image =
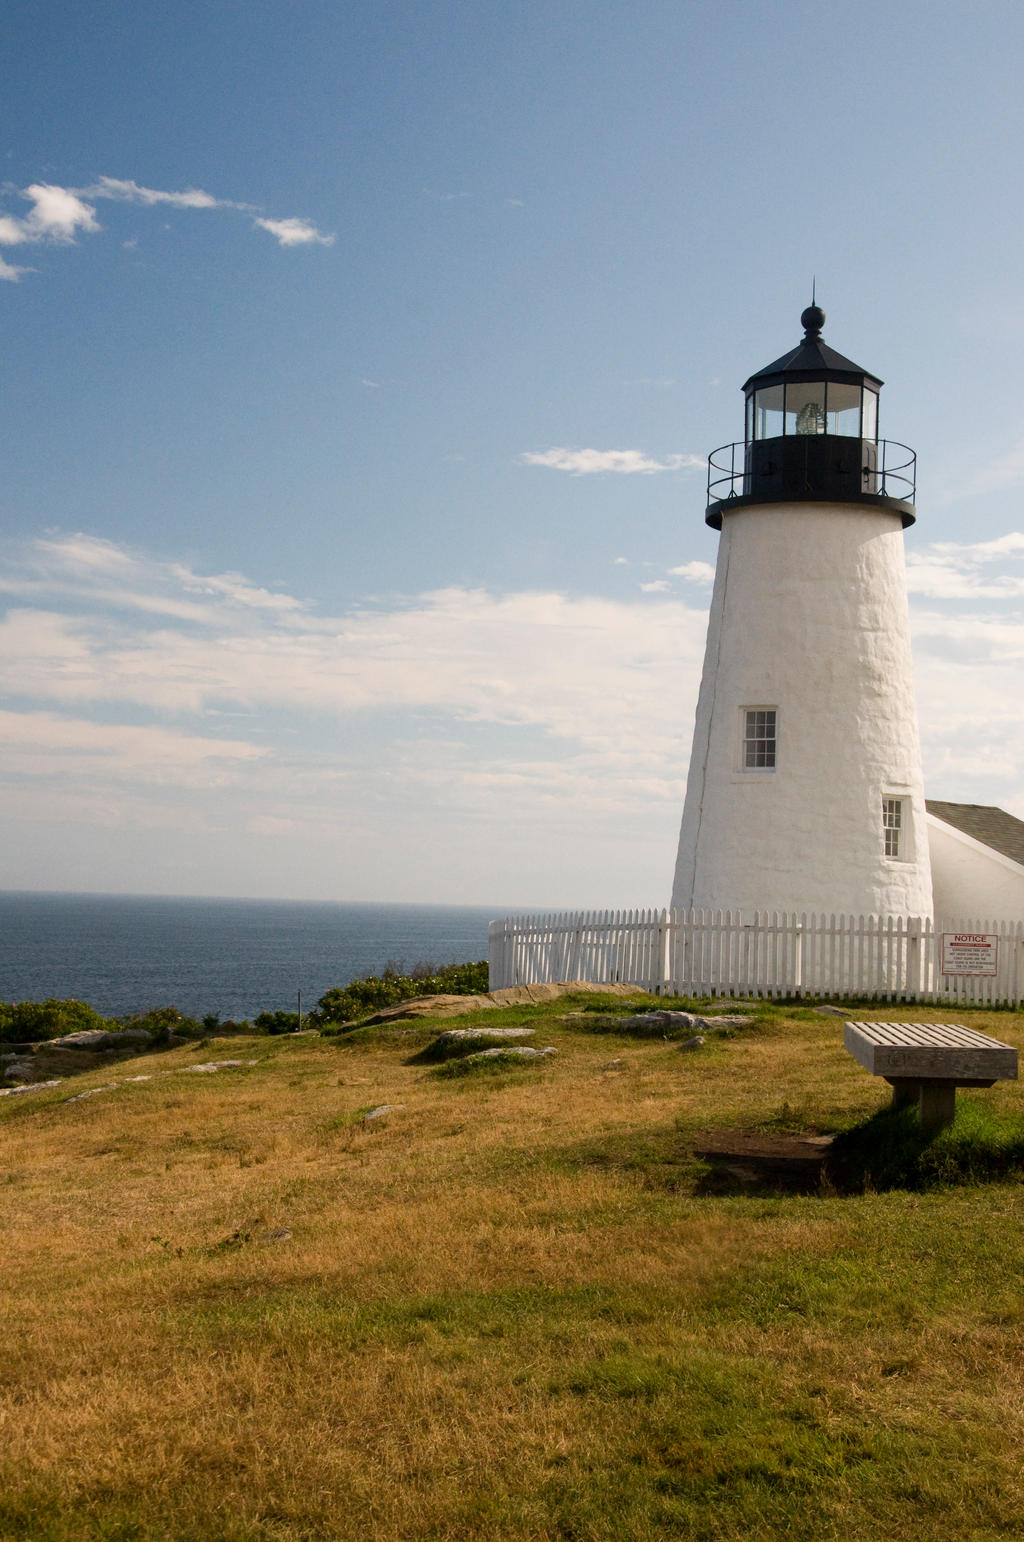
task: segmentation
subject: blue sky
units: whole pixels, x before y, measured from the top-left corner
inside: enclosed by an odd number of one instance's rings
[[[1019,691],[1024,625],[1020,92],[1024,13],[1011,4],[552,4],[181,4],[160,9],[117,2],[56,11],[16,2],[5,11],[0,196],[2,643],[0,886],[536,905],[662,904],[670,884],[716,538],[703,524],[704,455],[742,432],[742,380],[795,342],[814,274],[831,344],[883,377],[882,432],[918,450],[918,522],[907,538],[927,788],[936,797],[998,803],[1024,817],[1024,744]]]

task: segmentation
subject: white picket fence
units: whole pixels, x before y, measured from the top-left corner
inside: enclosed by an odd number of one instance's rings
[[[759,912],[751,922],[732,912],[633,910],[514,916],[492,922],[489,931],[490,989],[536,983],[575,981],[631,983],[658,994],[760,997],[866,997],[972,1005],[1020,1004],[1024,997],[1024,922],[938,921],[926,918],[805,915]],[[940,973],[942,932],[997,934],[997,974],[978,976],[945,976]]]

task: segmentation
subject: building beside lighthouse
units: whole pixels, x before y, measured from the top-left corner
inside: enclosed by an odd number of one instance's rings
[[[804,338],[795,348],[745,381],[745,438],[712,455],[706,521],[721,534],[672,897],[674,910],[931,916],[932,890],[904,571],[903,529],[914,521],[914,453],[878,436],[881,380],[823,342],[824,313],[814,304],[803,312]]]

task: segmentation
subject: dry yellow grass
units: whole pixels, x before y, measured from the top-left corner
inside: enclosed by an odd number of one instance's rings
[[[1016,1452],[1024,1424],[1024,1305],[1019,1290],[1023,1205],[1018,1187],[850,1198],[704,1196],[686,1138],[695,1127],[790,1118],[834,1126],[880,1106],[885,1092],[841,1051],[841,1023],[798,1013],[688,1056],[668,1045],[583,1034],[538,1011],[539,1040],[560,1050],[540,1071],[447,1081],[408,1061],[430,1030],[349,1045],[339,1040],[232,1040],[159,1056],[3,1105],[5,1168],[0,1197],[6,1304],[0,1419],[3,1536],[291,1542],[300,1538],[653,1538],[665,1535],[871,1535],[872,1467],[889,1500],[890,1536],[936,1537],[951,1502],[976,1537],[997,1536],[1024,1505]],[[67,1094],[125,1072],[155,1076],[70,1104]],[[1018,1044],[1020,1016],[974,1014],[972,1023]],[[233,1057],[259,1064],[204,1076],[179,1069],[193,1060]],[[1006,1086],[984,1096],[1013,1110],[1020,1094]],[[388,1102],[395,1113],[363,1125],[361,1111]]]

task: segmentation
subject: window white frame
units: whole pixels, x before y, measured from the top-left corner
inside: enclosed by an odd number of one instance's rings
[[[884,791],[881,802],[881,830],[884,856],[887,860],[905,862],[913,859],[912,823],[911,818],[911,799],[905,793]]]
[[[745,705],[739,709],[737,760],[737,769],[744,773],[762,774],[775,772],[778,764],[778,707],[769,705]]]

